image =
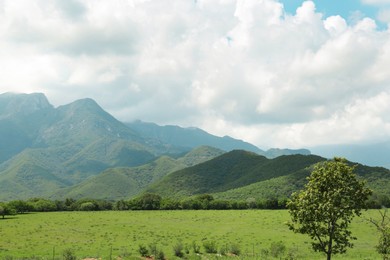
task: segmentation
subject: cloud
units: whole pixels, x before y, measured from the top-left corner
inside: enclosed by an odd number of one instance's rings
[[[170,0],[166,2],[141,0],[87,1],[55,1],[48,3],[42,0],[4,0],[0,6],[0,91],[44,92],[55,105],[65,104],[79,98],[92,97],[107,110],[124,121],[139,119],[160,123],[202,127],[215,134],[223,135],[227,134],[250,141],[260,146],[298,147],[331,142],[362,142],[390,138],[389,122],[386,107],[375,108],[375,104],[383,104],[389,98],[390,37],[388,31],[377,29],[376,20],[360,16],[352,25],[346,18],[339,15],[327,17],[317,11],[313,1],[304,1],[293,15],[285,12],[281,4],[274,0]],[[373,119],[372,125],[363,121]]]
[[[374,5],[390,5],[390,0],[361,0],[363,4]]]

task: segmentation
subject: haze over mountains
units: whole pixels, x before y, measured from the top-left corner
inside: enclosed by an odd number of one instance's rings
[[[155,124],[138,121],[124,124],[105,111],[93,99],[81,99],[55,109],[43,94],[17,94],[7,93],[0,95],[0,200],[23,199],[33,197],[63,198],[68,197],[80,198],[87,197],[106,199],[125,199],[149,190],[165,196],[164,190],[175,196],[190,196],[200,192],[186,189],[188,183],[193,188],[210,185],[201,192],[215,193],[232,192],[237,195],[232,190],[288,176],[304,171],[314,163],[326,159],[311,155],[309,150],[272,149],[264,151],[249,143],[229,137],[217,137],[197,128],[183,128],[176,126],[159,126]],[[379,178],[375,173],[381,173],[382,179],[387,180],[388,170],[381,168],[367,168],[377,182]],[[199,182],[191,179],[196,177],[199,172],[211,173],[210,178]],[[250,152],[237,151],[245,150]]]

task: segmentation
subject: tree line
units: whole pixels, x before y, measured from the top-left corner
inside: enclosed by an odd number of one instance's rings
[[[0,217],[4,218],[8,215],[22,214],[29,212],[75,211],[93,211],[116,210],[233,210],[256,209],[286,209],[287,198],[278,199],[274,198],[260,199],[250,198],[246,200],[225,200],[215,199],[211,194],[204,194],[183,199],[163,198],[159,195],[151,193],[145,193],[135,198],[127,200],[110,201],[106,200],[87,199],[85,198],[76,200],[68,197],[64,200],[51,200],[43,198],[33,198],[26,200],[15,200],[7,202],[0,202]],[[373,198],[368,203],[369,208],[374,208],[389,207],[388,203],[388,199]]]
[[[0,202],[0,216],[3,218],[8,215],[21,214],[31,212],[73,211],[93,211],[116,210],[209,210],[250,209],[286,209],[287,199],[281,199],[271,198],[262,200],[258,200],[251,198],[244,201],[224,200],[214,199],[213,195],[204,194],[193,197],[182,199],[163,198],[159,195],[151,193],[145,193],[135,198],[127,200],[112,201],[91,199],[81,199],[77,200],[70,198],[63,200],[51,200],[43,198],[34,198],[26,200],[15,200],[7,202]]]

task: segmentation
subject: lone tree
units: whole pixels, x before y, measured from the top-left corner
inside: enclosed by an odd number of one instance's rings
[[[356,176],[353,172],[355,167],[349,166],[344,158],[334,158],[334,160],[324,162],[316,165],[308,178],[308,182],[300,192],[293,194],[291,199],[287,204],[292,220],[288,225],[290,229],[297,233],[308,234],[313,241],[312,246],[314,251],[326,253],[328,260],[330,260],[333,254],[341,254],[345,253],[347,248],[354,245],[349,241],[355,239],[347,228],[355,215],[360,216],[362,209],[366,207],[366,201],[372,193],[371,189],[366,188],[364,183],[358,180]]]

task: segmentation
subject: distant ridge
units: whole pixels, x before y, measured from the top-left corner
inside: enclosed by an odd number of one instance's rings
[[[160,126],[154,123],[149,123],[138,120],[130,123],[126,123],[130,128],[138,132],[138,133],[146,138],[150,138],[164,142],[174,146],[181,147],[188,150],[204,145],[212,146],[225,151],[230,151],[236,149],[241,149],[254,152],[261,154],[265,152],[264,151],[249,143],[229,137],[230,136],[219,137],[212,135],[196,127],[184,128],[172,125]]]
[[[150,138],[154,140],[159,140],[163,142],[177,147],[181,147],[186,150],[195,148],[199,146],[206,145],[215,147],[225,151],[230,151],[239,149],[253,152],[268,158],[273,158],[284,155],[300,154],[307,155],[312,153],[306,149],[286,149],[272,148],[266,151],[263,150],[247,142],[229,137],[230,136],[219,137],[212,135],[201,129],[194,127],[184,128],[177,126],[170,125],[162,126],[152,123],[143,122],[139,120],[126,124],[132,129],[136,131],[145,138]]]
[[[315,153],[325,157],[330,158],[337,156],[347,158],[352,161],[356,161],[370,166],[381,166],[390,169],[390,139],[389,141],[372,144],[360,145],[347,144],[339,145],[328,145],[313,147],[311,148]]]

